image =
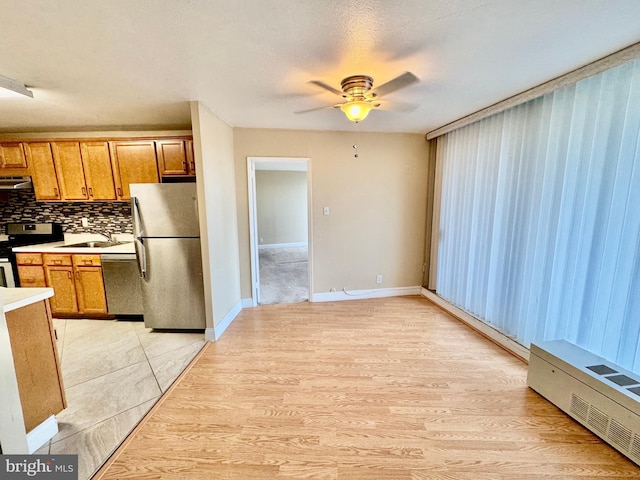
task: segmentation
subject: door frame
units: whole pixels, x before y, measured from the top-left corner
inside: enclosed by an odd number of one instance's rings
[[[250,258],[251,266],[252,306],[258,306],[260,291],[259,264],[259,240],[257,221],[256,185],[255,178],[256,165],[274,164],[273,170],[287,170],[287,164],[298,167],[305,166],[307,185],[307,216],[308,238],[308,281],[309,289],[307,301],[311,301],[311,292],[313,292],[313,251],[312,190],[311,159],[304,157],[247,157],[248,200],[249,212]]]

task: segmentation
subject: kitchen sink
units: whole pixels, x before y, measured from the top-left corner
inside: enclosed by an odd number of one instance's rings
[[[79,243],[62,245],[57,248],[105,248],[124,244],[132,242],[120,241],[88,241]]]

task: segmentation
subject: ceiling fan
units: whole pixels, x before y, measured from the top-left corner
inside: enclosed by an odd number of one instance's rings
[[[420,81],[412,72],[406,72],[373,89],[373,77],[366,75],[355,75],[344,78],[341,82],[341,91],[321,81],[313,80],[309,82],[318,86],[330,92],[342,97],[347,101],[331,106],[334,108],[340,108],[350,121],[357,123],[365,119],[370,111],[374,108],[378,108],[381,104],[377,100],[383,96]],[[317,110],[328,107],[321,107],[297,113],[304,113]]]

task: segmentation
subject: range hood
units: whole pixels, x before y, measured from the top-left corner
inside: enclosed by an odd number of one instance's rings
[[[9,190],[28,189],[32,189],[32,184],[31,177],[0,177],[0,190]]]

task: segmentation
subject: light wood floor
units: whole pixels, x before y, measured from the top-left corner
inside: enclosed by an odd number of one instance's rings
[[[243,310],[219,341],[207,345],[193,363],[98,474],[95,479],[270,479],[274,478],[454,480],[640,478],[640,469],[534,392],[526,387],[526,365],[420,297],[406,297],[328,303],[276,305]]]

